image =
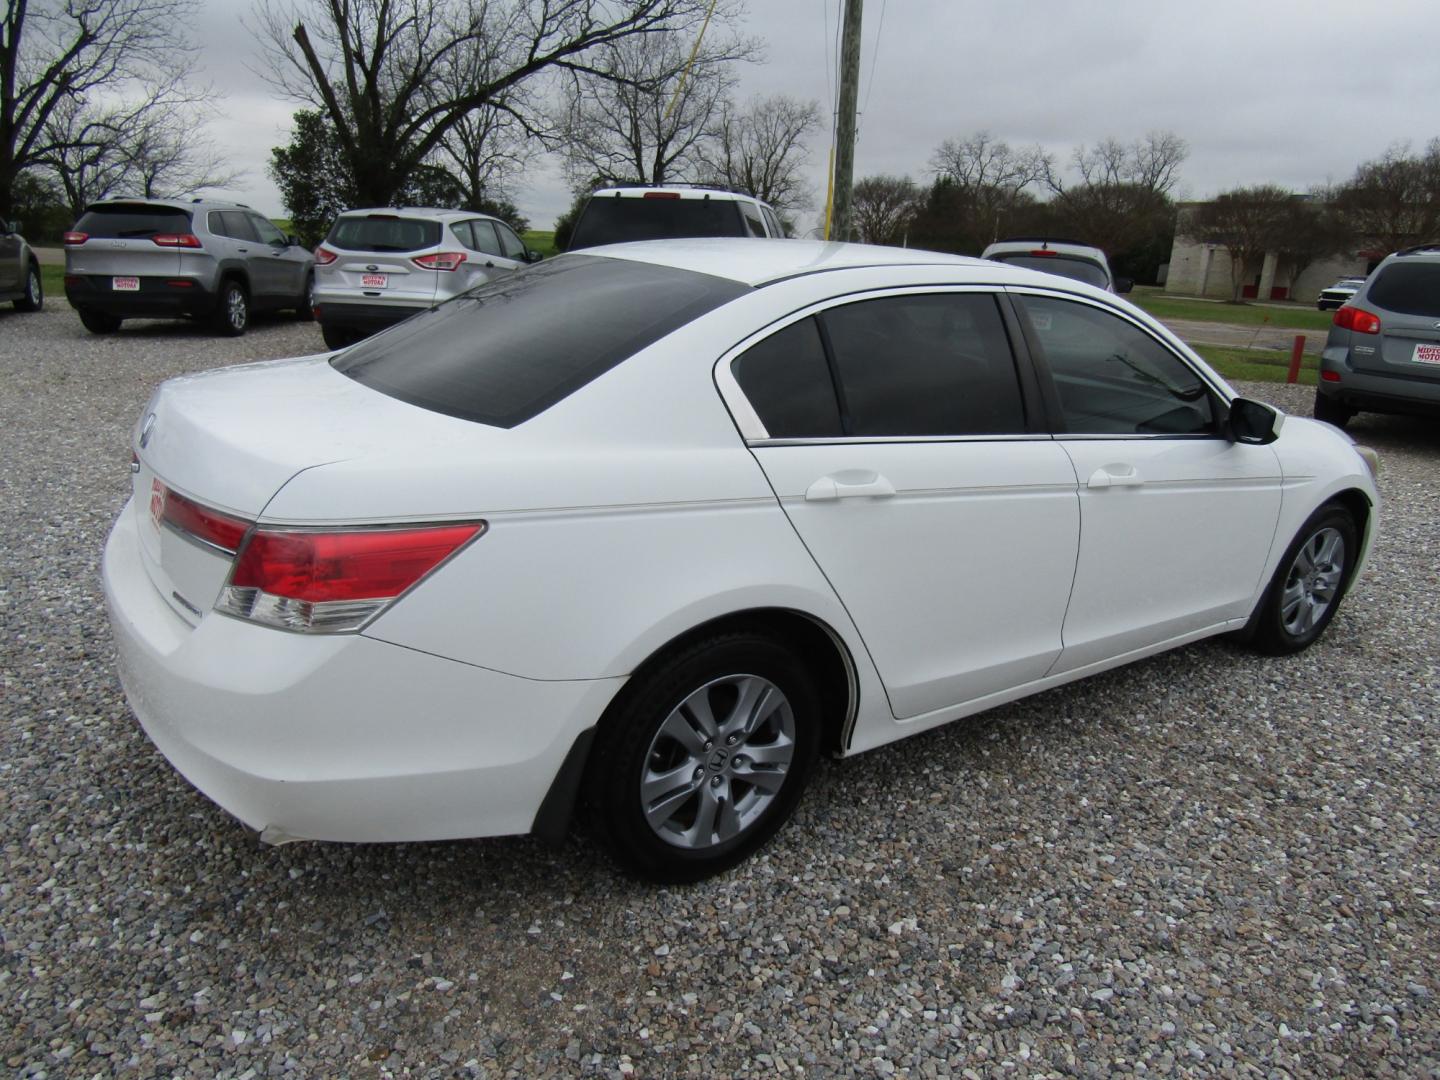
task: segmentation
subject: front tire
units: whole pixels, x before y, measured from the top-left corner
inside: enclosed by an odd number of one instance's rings
[[[322,337],[327,347],[332,350],[344,348],[354,343],[359,339],[356,332],[348,328],[324,324],[322,322],[321,329]]]
[[[1248,628],[1251,646],[1268,655],[1286,655],[1300,652],[1317,640],[1333,619],[1352,576],[1359,549],[1359,536],[1356,522],[1350,512],[1335,504],[1327,504],[1316,511],[1301,529],[1282,558],[1269,587]]]
[[[249,306],[248,295],[242,283],[232,279],[225,282],[222,286],[215,318],[217,329],[222,335],[236,337],[244,335],[248,327],[249,317]]]
[[[23,312],[37,312],[42,309],[44,300],[42,280],[38,266],[32,264],[27,268],[26,289],[22,297],[14,301],[13,305],[16,310]]]
[[[304,322],[310,322],[314,320],[314,273],[307,273],[300,297],[294,309],[297,321]]]
[[[1354,410],[1334,400],[1317,390],[1312,413],[1314,418],[1343,429],[1349,421],[1356,414]]]
[[[603,722],[587,772],[586,795],[598,828],[620,862],[632,872],[659,883],[685,883],[717,874],[741,862],[771,838],[792,814],[818,753],[820,738],[820,698],[812,675],[786,646],[759,631],[739,629],[701,639],[666,657],[631,680]]]

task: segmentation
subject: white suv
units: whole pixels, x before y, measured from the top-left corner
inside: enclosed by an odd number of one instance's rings
[[[469,211],[407,207],[350,210],[338,215],[324,241],[315,250],[314,310],[328,348],[340,348],[542,257],[526,248],[511,226],[491,216]]]
[[[748,195],[719,189],[681,185],[654,187],[636,185],[605,188],[594,191],[576,223],[567,249],[572,250],[628,241],[701,237],[740,237],[783,238],[787,235],[777,213],[769,205]]]
[[[1114,278],[1105,254],[1101,249],[1073,241],[1035,237],[1015,237],[989,244],[982,254],[983,258],[1068,277],[1116,293],[1129,293],[1134,284],[1129,278]]]

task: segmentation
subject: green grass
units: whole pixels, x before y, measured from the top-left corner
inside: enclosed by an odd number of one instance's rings
[[[527,248],[537,251],[543,256],[547,258],[554,256],[557,252],[554,246],[554,231],[531,230],[524,233],[521,238]]]
[[[1325,331],[1331,324],[1334,314],[1299,305],[1280,307],[1244,303],[1235,304],[1171,296],[1155,288],[1137,287],[1127,298],[1160,320],[1181,319],[1249,326],[1267,326],[1312,331]]]
[[[1228,380],[1245,380],[1285,383],[1288,374],[1289,355],[1278,351],[1237,349],[1203,345],[1191,345],[1192,349],[1199,353],[1212,367]],[[1318,357],[1307,356],[1303,358],[1299,379],[1299,384],[1314,385],[1317,381]]]
[[[63,265],[41,265],[41,278],[43,291],[46,299],[64,301],[64,277],[65,269]]]

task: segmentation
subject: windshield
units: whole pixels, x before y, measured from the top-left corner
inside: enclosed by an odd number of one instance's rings
[[[331,361],[335,369],[372,389],[431,411],[507,428],[534,417],[668,333],[748,291],[748,287],[726,278],[627,260],[567,254],[477,288],[344,351]]]
[[[439,244],[441,237],[441,227],[438,222],[390,215],[369,215],[362,217],[341,217],[336,220],[326,240],[329,245],[349,251],[388,252],[408,252],[433,247]]]
[[[1036,256],[1023,252],[1009,254],[998,254],[990,257],[994,260],[1021,267],[1063,276],[1102,288],[1110,288],[1110,279],[1105,269],[1093,261],[1068,255]]]
[[[734,200],[720,199],[597,196],[591,198],[575,228],[570,243],[570,250],[614,243],[658,239],[692,237],[742,237],[748,234]]]

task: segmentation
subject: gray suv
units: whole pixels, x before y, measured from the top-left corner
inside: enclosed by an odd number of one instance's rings
[[[528,249],[507,223],[477,212],[429,208],[400,207],[349,210],[339,215],[322,243],[315,249],[316,275],[314,302],[325,343],[334,350],[541,258],[538,253]]]
[[[23,237],[19,223],[0,222],[0,302],[12,301],[17,310],[27,312],[39,311],[43,305],[43,288],[38,260]]]
[[[1314,408],[1314,417],[1341,427],[1360,411],[1440,417],[1440,242],[1410,248],[1388,255],[1348,301],[1336,311],[1323,354]]]
[[[114,332],[125,318],[187,317],[211,321],[219,332],[235,337],[246,332],[253,311],[292,309],[303,321],[312,318],[313,256],[266,218],[242,204],[210,200],[116,199],[91,204],[64,240],[66,252],[65,293],[86,328],[95,333]]]

